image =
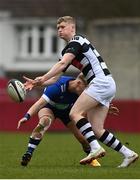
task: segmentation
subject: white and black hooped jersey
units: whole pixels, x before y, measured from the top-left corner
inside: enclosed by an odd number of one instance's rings
[[[97,51],[90,43],[87,39],[81,36],[77,35],[75,35],[69,42],[63,50],[62,52],[62,56],[66,53],[73,53],[75,56],[71,64],[80,70],[84,75],[88,83],[94,78],[99,76],[102,77],[109,75],[110,73],[105,63],[100,55]],[[65,72],[66,70],[69,66],[64,70]]]

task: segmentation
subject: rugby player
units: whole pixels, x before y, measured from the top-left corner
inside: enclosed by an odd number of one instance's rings
[[[78,98],[74,104],[70,112],[70,117],[75,123],[77,127],[89,143],[91,149],[89,154],[79,162],[82,164],[89,164],[92,160],[105,156],[105,151],[103,147],[101,147],[96,138],[97,137],[105,144],[117,151],[121,153],[124,157],[123,161],[118,167],[122,168],[127,167],[132,163],[138,159],[138,154],[132,150],[123,145],[119,140],[115,138],[113,134],[104,129],[104,124],[109,108],[110,103],[115,96],[116,90],[116,85],[111,73],[102,57],[101,56],[94,46],[90,43],[88,39],[80,35],[76,34],[76,23],[74,18],[70,16],[66,16],[58,18],[57,24],[58,36],[66,41],[68,43],[62,51],[62,56],[58,62],[45,74],[43,76],[37,77],[33,80],[25,77],[26,81],[25,85],[27,89],[31,89],[35,86],[41,86],[46,81],[46,85],[50,84],[50,79],[54,77],[59,77],[62,73],[66,71],[69,66],[72,65],[81,71],[88,85],[87,87]]]

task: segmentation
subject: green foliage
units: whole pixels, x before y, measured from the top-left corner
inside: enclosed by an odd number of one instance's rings
[[[29,136],[29,134],[0,133],[0,179],[27,179],[25,178],[32,179],[92,179],[112,179],[110,178],[119,179],[127,179],[127,178],[131,179],[140,178],[139,161],[134,164],[128,168],[122,169],[115,168],[120,164],[122,160],[122,156],[118,153],[114,151],[109,148],[104,146],[107,151],[107,155],[103,158],[99,160],[103,167],[94,168],[88,165],[84,166],[79,164],[79,160],[85,156],[80,145],[72,135],[68,133],[47,133],[39,146],[34,153],[34,155],[30,163],[27,167],[20,167],[20,161],[21,157],[26,150],[27,145]],[[138,153],[140,154],[140,148],[139,144],[140,134],[120,134],[120,133],[116,136],[124,141],[122,143],[129,142],[129,147],[134,149]]]

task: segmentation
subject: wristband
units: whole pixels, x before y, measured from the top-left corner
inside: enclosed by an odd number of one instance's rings
[[[24,115],[24,119],[25,117],[28,121],[29,120],[31,116],[29,115],[31,114],[27,113]]]

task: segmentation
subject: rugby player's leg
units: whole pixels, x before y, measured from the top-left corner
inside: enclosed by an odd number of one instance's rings
[[[123,167],[127,167],[131,164],[138,159],[138,154],[128,148],[124,145],[110,132],[104,129],[104,124],[107,112],[108,112],[108,108],[105,106],[99,105],[93,110],[95,111],[89,111],[88,114],[88,118],[90,121],[92,125],[93,130],[97,138],[103,143],[109,147],[120,153],[124,156],[124,159],[122,163],[117,167],[121,168]]]
[[[91,109],[93,110],[99,103],[94,99],[89,96],[85,93],[83,92],[79,97],[72,108],[70,112],[70,118],[75,122],[77,127],[83,135],[88,142],[91,148],[91,151],[88,156],[80,161],[81,164],[86,164],[90,163],[93,159],[96,159],[104,156],[105,155],[105,151],[100,145],[97,140],[93,131],[91,125],[87,119],[86,117],[86,113]]]
[[[75,137],[80,143],[81,144],[83,149],[85,153],[90,153],[90,147],[88,142],[80,132],[77,128],[73,121],[71,121],[66,125],[67,127],[72,133]]]
[[[83,149],[86,154],[89,154],[91,149],[88,142],[80,132],[77,128],[74,122],[73,121],[69,121],[69,122],[66,126],[72,133],[82,146]],[[102,166],[101,165],[95,158],[90,164],[91,166],[96,167]]]
[[[32,132],[31,136],[30,136],[27,149],[26,153],[22,156],[21,165],[23,166],[27,166],[27,165],[31,159],[32,156],[34,151],[37,147],[41,141],[43,137],[43,136],[47,130],[50,126],[53,120],[54,120],[54,116],[52,111],[50,109],[46,108],[42,108],[39,112],[38,114],[39,120],[39,122],[37,126],[36,126]]]

